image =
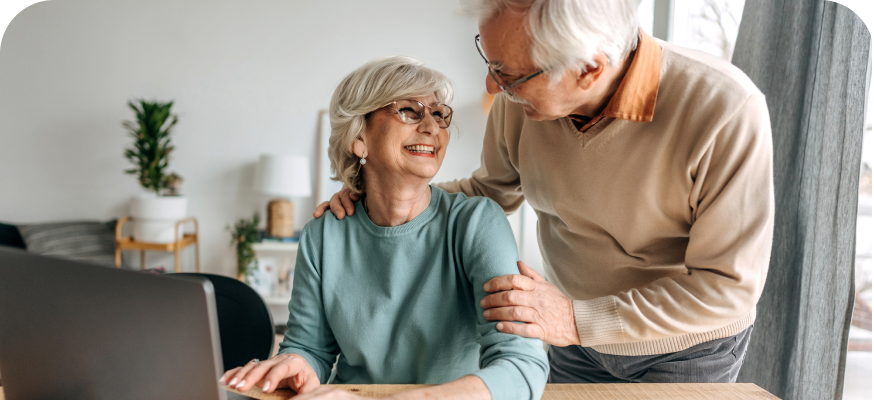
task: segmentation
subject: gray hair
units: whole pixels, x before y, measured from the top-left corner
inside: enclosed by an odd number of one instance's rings
[[[465,6],[468,11],[477,14],[481,21],[488,21],[508,9],[527,13],[528,23],[527,30],[531,39],[530,58],[537,68],[546,69],[552,82],[557,81],[564,72],[572,68],[584,68],[595,65],[594,56],[599,51],[603,52],[612,66],[616,66],[627,55],[636,48],[639,31],[639,25],[635,3],[630,0],[467,0]]]
[[[354,193],[364,193],[364,181],[360,169],[359,159],[352,151],[352,145],[364,132],[366,125],[365,116],[392,101],[398,99],[418,97],[434,94],[438,101],[446,104],[450,103],[453,95],[453,88],[448,78],[441,73],[424,66],[423,61],[407,56],[389,56],[374,59],[364,64],[345,77],[338,85],[331,99],[329,113],[331,128],[328,153],[333,174],[331,179],[341,182]]]

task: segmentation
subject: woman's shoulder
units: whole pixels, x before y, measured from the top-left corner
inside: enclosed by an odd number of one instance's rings
[[[449,193],[439,188],[434,187],[434,191],[440,195],[442,206],[452,217],[465,219],[468,223],[478,220],[506,219],[506,215],[501,207],[495,202],[487,197],[477,196],[470,197],[462,193]]]
[[[340,229],[348,228],[352,223],[353,216],[348,216],[342,220],[338,219],[329,209],[319,218],[314,218],[307,222],[301,232],[301,241],[307,241],[310,246],[321,244],[322,240],[325,235],[331,235],[331,232],[335,232]]]

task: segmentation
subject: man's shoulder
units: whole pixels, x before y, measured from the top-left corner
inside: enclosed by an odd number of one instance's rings
[[[741,70],[726,60],[703,52],[659,41],[662,48],[662,65],[659,95],[669,91],[679,91],[690,97],[709,95],[720,100],[726,106],[743,104],[750,96],[762,96],[763,94],[751,79]]]

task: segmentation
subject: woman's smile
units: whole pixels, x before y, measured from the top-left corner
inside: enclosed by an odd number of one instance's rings
[[[435,148],[433,145],[423,144],[415,144],[413,145],[409,145],[402,147],[406,152],[414,156],[432,158],[436,158],[435,152]]]

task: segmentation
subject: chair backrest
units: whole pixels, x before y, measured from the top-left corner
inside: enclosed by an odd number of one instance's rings
[[[219,275],[199,273],[180,273],[163,276],[200,276],[210,280],[215,290],[215,298],[224,369],[225,371],[242,365],[255,358],[262,360],[269,358],[272,352],[274,337],[274,328],[272,318],[266,305],[261,297],[248,285],[235,279]]]

